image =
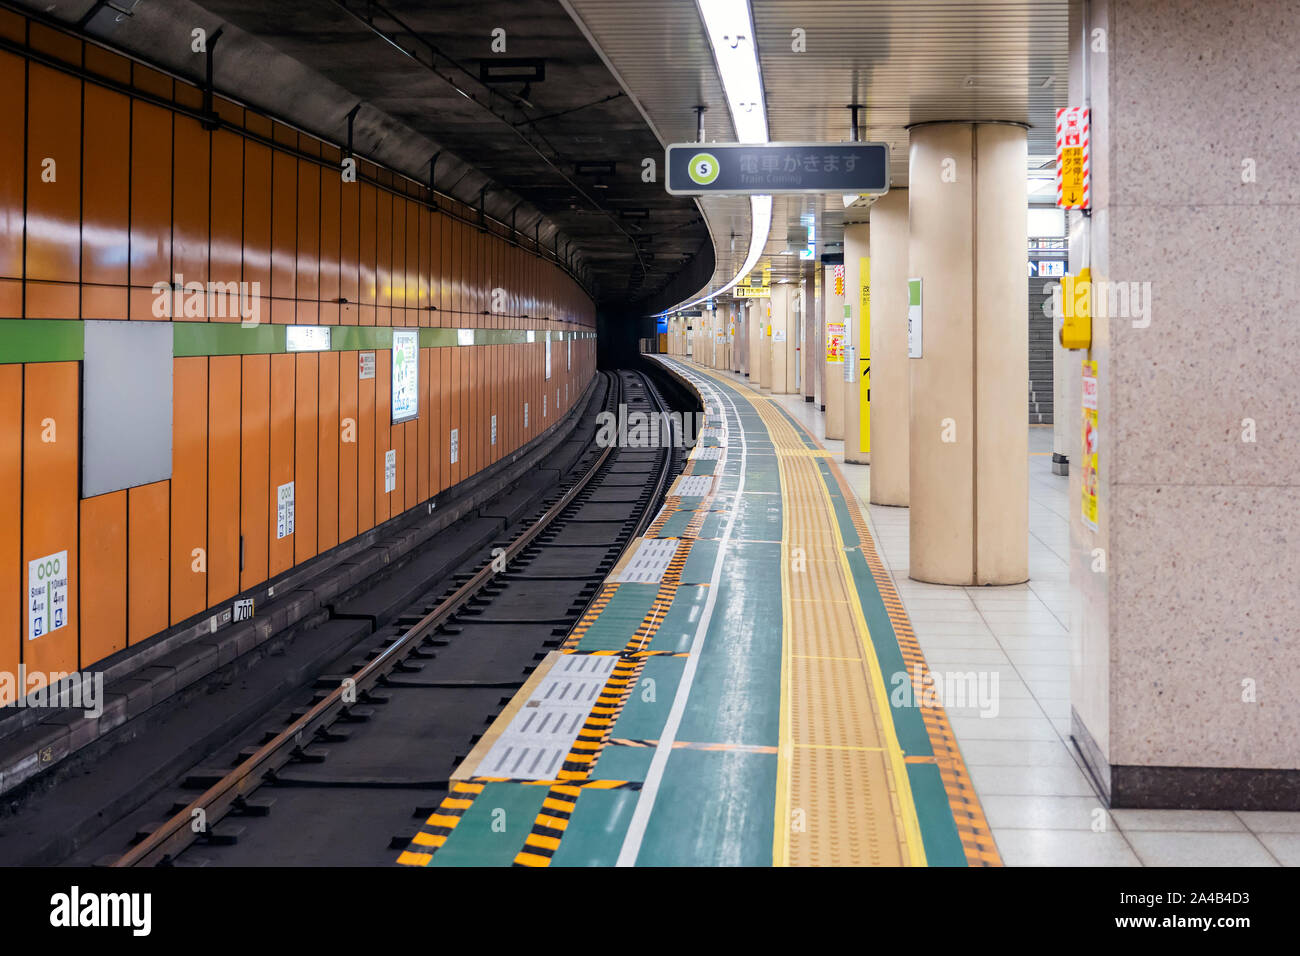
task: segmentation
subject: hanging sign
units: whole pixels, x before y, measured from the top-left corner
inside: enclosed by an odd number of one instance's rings
[[[694,143],[670,144],[666,151],[666,190],[674,195],[722,194],[735,195],[809,193],[858,194],[887,192],[890,184],[888,143],[873,142],[803,143]]]
[[[1067,107],[1056,110],[1057,207],[1085,209],[1090,207],[1090,178],[1089,109],[1084,107]]]

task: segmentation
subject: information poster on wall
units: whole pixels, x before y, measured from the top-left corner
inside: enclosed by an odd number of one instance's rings
[[[547,332],[546,335],[544,348],[545,350],[545,366],[544,370],[545,376],[545,380],[551,380],[552,358],[551,360],[552,350],[550,332]],[[688,352],[689,350],[689,338],[688,340]]]
[[[397,470],[396,461],[397,458],[396,451],[389,449],[385,455],[385,493],[390,493],[394,491],[396,487],[396,474]]]
[[[68,620],[68,559],[66,550],[29,561],[28,574],[28,639],[33,640],[65,626]]]
[[[1082,386],[1081,487],[1082,503],[1081,514],[1084,524],[1094,531],[1098,530],[1098,498],[1099,486],[1098,453],[1099,438],[1098,425],[1098,397],[1097,362],[1085,360],[1082,364]]]
[[[567,339],[567,368],[570,372],[572,369],[572,337]]]
[[[392,424],[407,421],[417,418],[419,403],[418,398],[419,378],[418,339],[419,329],[394,329],[392,355]]]
[[[361,380],[374,379],[376,374],[376,356],[374,351],[362,351],[358,353],[359,357],[359,377]]]
[[[491,437],[491,445],[495,446],[497,443],[497,437],[498,433],[497,428],[497,417],[494,413],[491,417],[490,427]]]
[[[922,296],[922,280],[918,278],[908,278],[908,350],[909,358],[922,358],[923,327]]]
[[[841,364],[844,360],[844,346],[845,324],[841,322],[826,322],[826,360],[828,364]]]
[[[458,429],[453,428],[450,433],[450,464],[457,464],[459,457],[459,433]]]
[[[281,539],[294,533],[294,482],[290,482],[277,487],[277,539]]]

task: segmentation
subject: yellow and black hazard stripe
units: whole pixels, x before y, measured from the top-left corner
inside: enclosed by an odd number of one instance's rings
[[[577,736],[557,776],[563,780],[587,780],[594,765],[644,667],[645,658],[632,659],[620,656]]]
[[[579,620],[574,626],[560,648],[561,652],[570,652],[574,651],[585,634],[609,604],[618,588],[618,582],[603,584],[600,591]]]
[[[664,503],[660,511],[647,528],[645,537],[657,537],[659,532],[667,522],[680,508],[681,498],[675,494],[665,497]]]
[[[484,782],[452,782],[448,795],[416,834],[407,849],[400,854],[397,861],[398,865],[427,866],[431,860],[433,853],[445,843],[475,799],[484,790]]]
[[[515,866],[538,867],[549,866],[572,817],[579,797],[583,789],[640,789],[641,782],[615,781],[585,781],[551,785],[523,847],[512,862]]]
[[[655,598],[640,624],[623,649],[624,656],[642,652],[654,636],[672,604],[680,587],[681,577],[695,541],[708,514],[705,509],[696,509],[679,539],[679,544],[662,577]]]
[[[968,864],[972,866],[1001,866],[1002,862],[945,711],[942,707],[927,705],[925,689],[929,670],[905,609],[889,574],[877,552],[854,493],[837,467],[831,466],[860,542],[860,546],[890,619],[907,671],[913,678],[915,699],[921,702],[921,713]]]

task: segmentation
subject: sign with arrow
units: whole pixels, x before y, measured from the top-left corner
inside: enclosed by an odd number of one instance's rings
[[[1090,109],[1083,107],[1067,107],[1056,110],[1056,156],[1057,206],[1063,208],[1090,209]]]

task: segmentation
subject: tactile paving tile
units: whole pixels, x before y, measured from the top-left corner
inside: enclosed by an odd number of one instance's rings
[[[585,720],[617,662],[617,658],[601,655],[571,654],[562,656],[541,681],[537,688],[474,770],[474,776],[540,780],[555,779]]]
[[[851,603],[856,597],[854,582],[845,578],[834,521],[816,463],[793,428],[769,402],[757,405],[777,456],[783,506],[782,567],[789,699],[785,744],[788,748],[787,862],[791,865],[903,865],[911,860],[898,789],[888,749],[890,745],[873,691],[871,671]]]
[[[691,475],[680,477],[677,484],[673,490],[673,494],[679,497],[703,497],[709,494],[713,486],[713,475]]]
[[[614,579],[619,582],[654,583],[660,582],[679,546],[679,541],[674,538],[662,539],[646,538],[641,541],[636,550],[620,572]]]

